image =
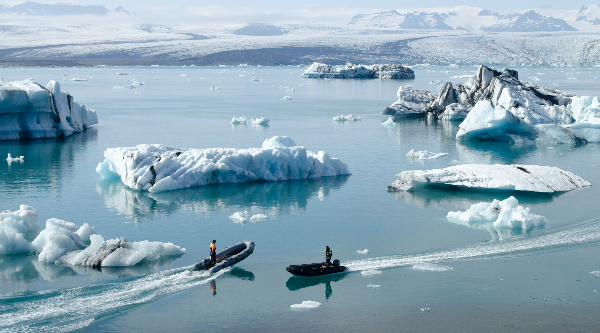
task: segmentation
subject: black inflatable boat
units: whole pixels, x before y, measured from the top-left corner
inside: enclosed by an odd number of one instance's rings
[[[287,271],[294,275],[307,277],[320,276],[324,275],[344,272],[346,269],[346,267],[340,265],[340,261],[336,259],[332,263],[328,268],[325,262],[319,263],[296,265],[291,265],[285,268]]]
[[[192,269],[193,271],[208,270],[210,274],[215,273],[224,268],[234,265],[248,257],[254,251],[255,243],[250,241],[243,241],[241,242],[230,246],[216,253],[216,264],[213,266],[211,265],[210,256],[194,265]]]

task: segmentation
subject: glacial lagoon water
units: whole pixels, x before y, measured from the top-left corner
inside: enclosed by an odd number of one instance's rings
[[[16,211],[21,203],[37,208],[42,229],[49,218],[58,218],[78,224],[90,223],[102,237],[171,242],[188,250],[182,257],[124,268],[89,269],[38,262],[34,255],[0,256],[0,331],[299,331],[415,331],[473,332],[597,330],[600,305],[600,278],[590,272],[600,271],[600,144],[573,146],[520,143],[456,143],[457,124],[411,118],[386,127],[380,110],[394,102],[399,84],[413,84],[416,88],[437,91],[435,80],[463,83],[477,68],[415,67],[416,80],[320,80],[299,78],[302,67],[97,67],[93,68],[2,68],[0,72],[5,81],[33,78],[42,85],[53,79],[78,102],[98,111],[99,124],[85,132],[61,139],[0,142],[0,155],[26,156],[23,163],[0,163],[0,209]],[[133,192],[117,181],[101,181],[95,170],[106,148],[151,143],[193,148],[230,147],[242,148],[259,147],[265,139],[283,134],[312,151],[325,151],[347,163],[353,175],[302,181],[207,186],[163,193]],[[453,160],[472,163],[513,163],[555,166],[572,172],[592,183],[591,187],[558,195],[430,190],[409,194],[386,191],[401,170],[444,168]],[[505,198],[515,194],[520,204],[547,218],[546,227],[525,233],[514,229],[501,241],[496,234],[451,223],[444,217],[450,211],[466,210],[473,203]],[[516,68],[521,79],[579,95],[600,95],[600,68]],[[190,271],[187,267],[208,255],[208,244],[215,237],[218,249],[247,238],[257,243],[254,254],[230,270],[212,276]],[[322,261],[325,244],[353,271],[340,275],[309,279],[292,277],[284,268],[290,264]],[[405,153],[412,149],[450,153],[447,157],[419,162],[408,159]],[[227,217],[239,211],[268,215],[267,220],[237,224]],[[270,118],[269,126],[230,125],[233,117]],[[360,116],[362,121],[339,123],[331,119],[340,114]],[[293,309],[289,306],[311,300],[322,304],[316,309]],[[133,80],[146,83],[130,89]]]

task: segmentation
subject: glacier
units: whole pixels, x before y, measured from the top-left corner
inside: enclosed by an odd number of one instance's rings
[[[355,65],[351,63],[347,63],[343,66],[333,66],[321,63],[315,62],[309,66],[301,76],[304,78],[366,78],[371,79],[375,78],[384,79],[415,79],[414,72],[412,69],[400,65],[390,64],[360,65]]]
[[[0,255],[23,253],[36,253],[39,261],[96,267],[119,266],[132,266],[144,261],[155,261],[167,256],[179,256],[184,254],[186,250],[170,243],[142,241],[138,242],[129,242],[123,237],[111,240],[104,240],[101,235],[96,234],[95,229],[86,223],[80,227],[73,223],[54,218],[48,219],[46,223],[46,228],[40,232],[40,227],[37,221],[38,213],[35,208],[25,205],[21,205],[19,210],[12,212],[8,210],[0,213]]]
[[[9,140],[51,138],[63,136],[68,136],[76,132],[81,132],[91,125],[97,124],[98,120],[95,111],[75,102],[70,94],[61,92],[59,83],[51,80],[45,87],[31,80],[5,82],[0,79],[0,140]]]
[[[591,186],[591,184],[573,173],[554,167],[534,165],[507,165],[461,164],[442,169],[403,171],[397,175],[398,179],[388,188],[393,191],[412,191],[419,187],[446,186],[482,190],[526,191],[531,192],[550,193],[570,191],[579,188]]]
[[[121,179],[124,184],[132,189],[153,192],[160,192],[218,183],[234,183],[258,181],[275,181],[312,178],[350,174],[347,165],[336,158],[332,158],[325,152],[314,153],[301,146],[297,146],[291,138],[283,136],[276,136],[263,142],[262,148],[239,149],[233,148],[183,149],[157,144],[143,144],[133,147],[108,148],[104,153],[105,160],[97,165],[96,171],[104,179]]]

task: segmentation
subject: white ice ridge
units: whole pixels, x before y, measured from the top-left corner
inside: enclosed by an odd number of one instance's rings
[[[14,212],[6,211],[0,213],[0,254],[31,253],[37,253],[39,261],[63,263],[72,265],[103,266],[132,266],[143,261],[154,261],[166,256],[182,255],[186,250],[170,243],[152,242],[145,241],[128,243],[124,238],[105,241],[87,222],[81,228],[73,223],[53,218],[46,221],[46,228],[40,232],[40,227],[37,221],[38,214],[36,209],[22,204],[19,210]],[[91,243],[88,247],[87,243]]]
[[[350,174],[347,165],[338,159],[329,157],[327,153],[321,151],[317,153],[307,151],[305,147],[297,146],[291,138],[277,136],[264,141],[262,148],[238,149],[234,148],[182,149],[156,144],[144,144],[133,147],[108,148],[104,154],[105,160],[97,165],[96,171],[104,178],[120,178],[126,186],[136,190],[146,190],[152,192],[166,191],[218,183],[234,183],[258,181],[275,181],[324,177]]]
[[[268,216],[264,214],[260,214],[250,215],[251,214],[246,211],[242,211],[244,212],[237,212],[228,217],[236,223],[243,224],[244,224],[249,221],[254,222],[266,219],[268,218]]]
[[[361,120],[361,117],[357,116],[354,116],[350,114],[351,115],[346,115],[348,116],[341,115],[334,117],[333,118],[334,121],[344,122],[347,121],[357,121]]]
[[[92,125],[97,124],[98,120],[95,111],[75,102],[70,94],[61,92],[59,82],[51,81],[44,87],[37,83],[30,80],[6,82],[0,80],[0,140],[9,140],[47,138],[52,138],[71,135],[75,132],[80,132]]]
[[[517,191],[546,192],[547,193],[568,191],[592,185],[588,182],[570,172],[555,167],[532,165],[505,165],[461,164],[442,169],[405,171],[395,175],[399,178],[388,188],[392,190],[412,190],[416,187],[425,187],[433,185],[447,185],[477,189],[491,189]]]
[[[342,66],[332,66],[321,63],[315,62],[309,66],[301,76],[304,78],[369,78],[392,79],[413,79],[415,78],[413,70],[409,68],[394,64],[372,65],[355,65],[349,62]]]
[[[414,159],[428,160],[426,159],[435,159],[446,156],[449,154],[447,153],[435,153],[427,151],[428,150],[422,151],[416,151],[412,149],[405,155],[409,158]]]
[[[290,306],[293,309],[305,309],[316,308],[320,306],[321,304],[321,303],[314,301],[307,300],[309,301],[304,301],[300,304],[294,304]]]
[[[495,200],[491,203],[482,202],[477,204],[473,204],[469,209],[463,212],[448,212],[447,217],[448,221],[453,223],[463,225],[475,229],[481,229],[489,231],[493,238],[502,240],[516,235],[523,234],[528,230],[536,227],[540,227],[546,224],[546,217],[531,213],[529,207],[518,206],[518,201],[513,195],[507,199],[502,201]],[[520,231],[515,234],[512,229],[516,229]]]

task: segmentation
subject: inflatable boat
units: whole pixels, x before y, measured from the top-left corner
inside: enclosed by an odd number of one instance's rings
[[[232,245],[216,253],[216,263],[213,267],[211,264],[210,256],[194,265],[192,269],[194,271],[199,271],[204,270],[209,271],[210,274],[215,273],[224,268],[234,265],[248,257],[254,251],[255,243],[250,241],[243,241]]]
[[[290,265],[285,269],[289,272],[294,275],[307,277],[320,276],[329,274],[340,273],[346,271],[346,267],[340,265],[340,261],[336,259],[332,263],[328,268],[325,262],[319,263],[306,264],[298,265]]]

